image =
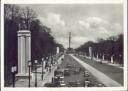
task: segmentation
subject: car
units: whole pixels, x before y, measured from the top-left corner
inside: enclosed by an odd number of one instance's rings
[[[69,69],[65,69],[64,72],[64,76],[70,76],[70,72]]]
[[[64,86],[64,76],[55,76],[54,78],[53,76],[53,81],[52,82],[58,86],[61,86],[63,84]]]
[[[45,82],[44,87],[58,87],[56,84],[52,83],[46,83]]]
[[[66,87],[66,83],[65,85],[64,81],[61,81],[60,83],[60,87]]]
[[[72,81],[68,82],[68,87],[78,87],[80,83],[76,81]]]
[[[67,64],[66,68],[70,68],[73,67],[69,64]]]
[[[100,83],[96,86],[101,87],[105,87],[105,85],[101,83]]]
[[[89,86],[91,82],[90,80],[85,80],[84,87],[89,87]]]
[[[60,69],[62,67],[57,66],[57,69]]]
[[[90,75],[88,71],[84,71],[83,76],[85,77],[89,77]]]
[[[54,76],[58,75],[63,76],[64,74],[64,70],[62,69],[58,69],[54,71]]]
[[[80,67],[80,71],[82,72],[86,70],[82,67]]]

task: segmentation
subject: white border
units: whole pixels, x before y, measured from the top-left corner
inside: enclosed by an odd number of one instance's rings
[[[25,91],[29,90],[33,91],[37,90],[40,91],[44,90],[51,91],[62,91],[67,90],[71,91],[69,90],[79,91],[79,90],[83,91],[87,90],[85,91],[126,91],[128,89],[127,84],[128,86],[127,81],[128,83],[127,74],[128,74],[127,71],[128,71],[127,68],[128,63],[127,62],[127,50],[128,52],[127,47],[127,0],[4,0],[2,1],[1,2],[1,90],[4,91],[15,91],[19,90],[20,91],[25,90]],[[124,6],[124,61],[125,59],[124,64],[124,87],[109,87],[101,88],[103,87],[99,88],[98,87],[88,88],[53,88],[55,89],[51,88],[24,88],[20,89],[22,88],[14,88],[16,89],[10,88],[5,88],[4,85],[4,73],[3,75],[4,71],[4,20],[3,11],[4,13],[3,6],[5,4],[105,4],[103,3],[108,4],[123,4]]]
[[[4,3],[10,3],[11,5],[11,3],[15,4],[13,3],[20,4],[28,3],[31,4],[29,3],[33,4],[31,3],[36,4],[46,3],[53,4],[58,4],[62,3],[63,5],[63,3],[68,4],[74,4],[77,3],[75,4],[82,3],[86,3],[90,4],[95,3],[93,4],[99,3],[97,4],[102,3],[115,3],[113,4],[117,3],[115,4],[122,3],[125,1],[123,0],[35,0],[37,1],[33,0],[4,0]]]

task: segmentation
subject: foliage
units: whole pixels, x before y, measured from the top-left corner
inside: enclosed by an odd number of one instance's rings
[[[81,51],[83,53],[87,53],[85,54],[89,55],[89,47],[92,47],[93,56],[96,57],[97,55],[98,54],[101,59],[104,54],[105,58],[105,59],[110,60],[111,55],[112,56],[114,57],[114,61],[118,63],[123,64],[123,34],[121,34],[117,36],[112,36],[106,39],[107,40],[102,39],[98,39],[98,42],[95,42],[89,41],[82,45],[78,48],[77,47],[76,51]]]

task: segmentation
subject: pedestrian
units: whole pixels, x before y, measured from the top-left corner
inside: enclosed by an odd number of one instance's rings
[[[51,58],[51,65],[53,65],[53,55]]]
[[[44,59],[43,63],[43,67],[45,70],[46,63],[46,59]]]

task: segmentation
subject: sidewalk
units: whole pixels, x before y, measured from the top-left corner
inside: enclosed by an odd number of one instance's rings
[[[37,70],[38,74],[37,75],[37,87],[43,87],[45,83],[47,83],[51,82],[53,75],[54,77],[54,72],[56,69],[58,64],[56,64],[52,66],[51,71],[52,72],[49,72],[45,70],[44,69],[45,72],[43,81],[41,78],[42,73],[41,75],[42,70],[42,67],[38,68]],[[27,79],[20,79],[15,82],[15,87],[28,87],[29,80]],[[35,73],[32,73],[31,86],[31,87],[35,87]],[[61,64],[61,59],[63,56],[63,55],[57,60],[59,64],[60,62]],[[9,86],[12,87],[12,86],[13,85]]]
[[[118,85],[123,85],[123,69],[115,67],[116,66],[112,66],[105,63],[100,64],[99,62],[93,60],[87,59],[86,59],[82,57],[77,56],[77,58],[75,58],[81,60],[83,64],[81,65],[86,64],[94,68],[93,70],[97,70],[101,72],[107,76],[111,79],[117,82],[118,83],[120,84]],[[96,75],[94,74],[98,74],[95,72],[93,73],[92,74]],[[102,79],[102,76],[100,76],[99,75],[99,80],[100,78],[101,77]],[[88,67],[87,65],[86,68]]]
[[[51,70],[52,68],[51,72],[47,72],[44,76],[44,79],[43,80],[38,82],[39,86],[37,87],[44,87],[45,83],[49,83],[52,82],[52,77],[54,77],[54,72],[57,68],[57,65],[60,64],[61,64],[61,59],[65,56],[63,55],[57,60],[58,62],[58,64],[56,64],[53,66],[52,66]]]
[[[110,65],[123,69],[122,65],[113,63],[109,62],[111,61],[101,59],[93,58],[93,61],[97,61],[98,62],[102,61],[102,63],[106,63],[106,64]],[[90,57],[81,55],[78,56],[85,58],[84,57],[90,60]]]
[[[102,63],[106,63],[106,64],[110,65],[123,69],[123,67],[119,64],[112,63],[107,60],[98,59],[97,58],[93,58],[94,61],[100,62],[102,60]]]

